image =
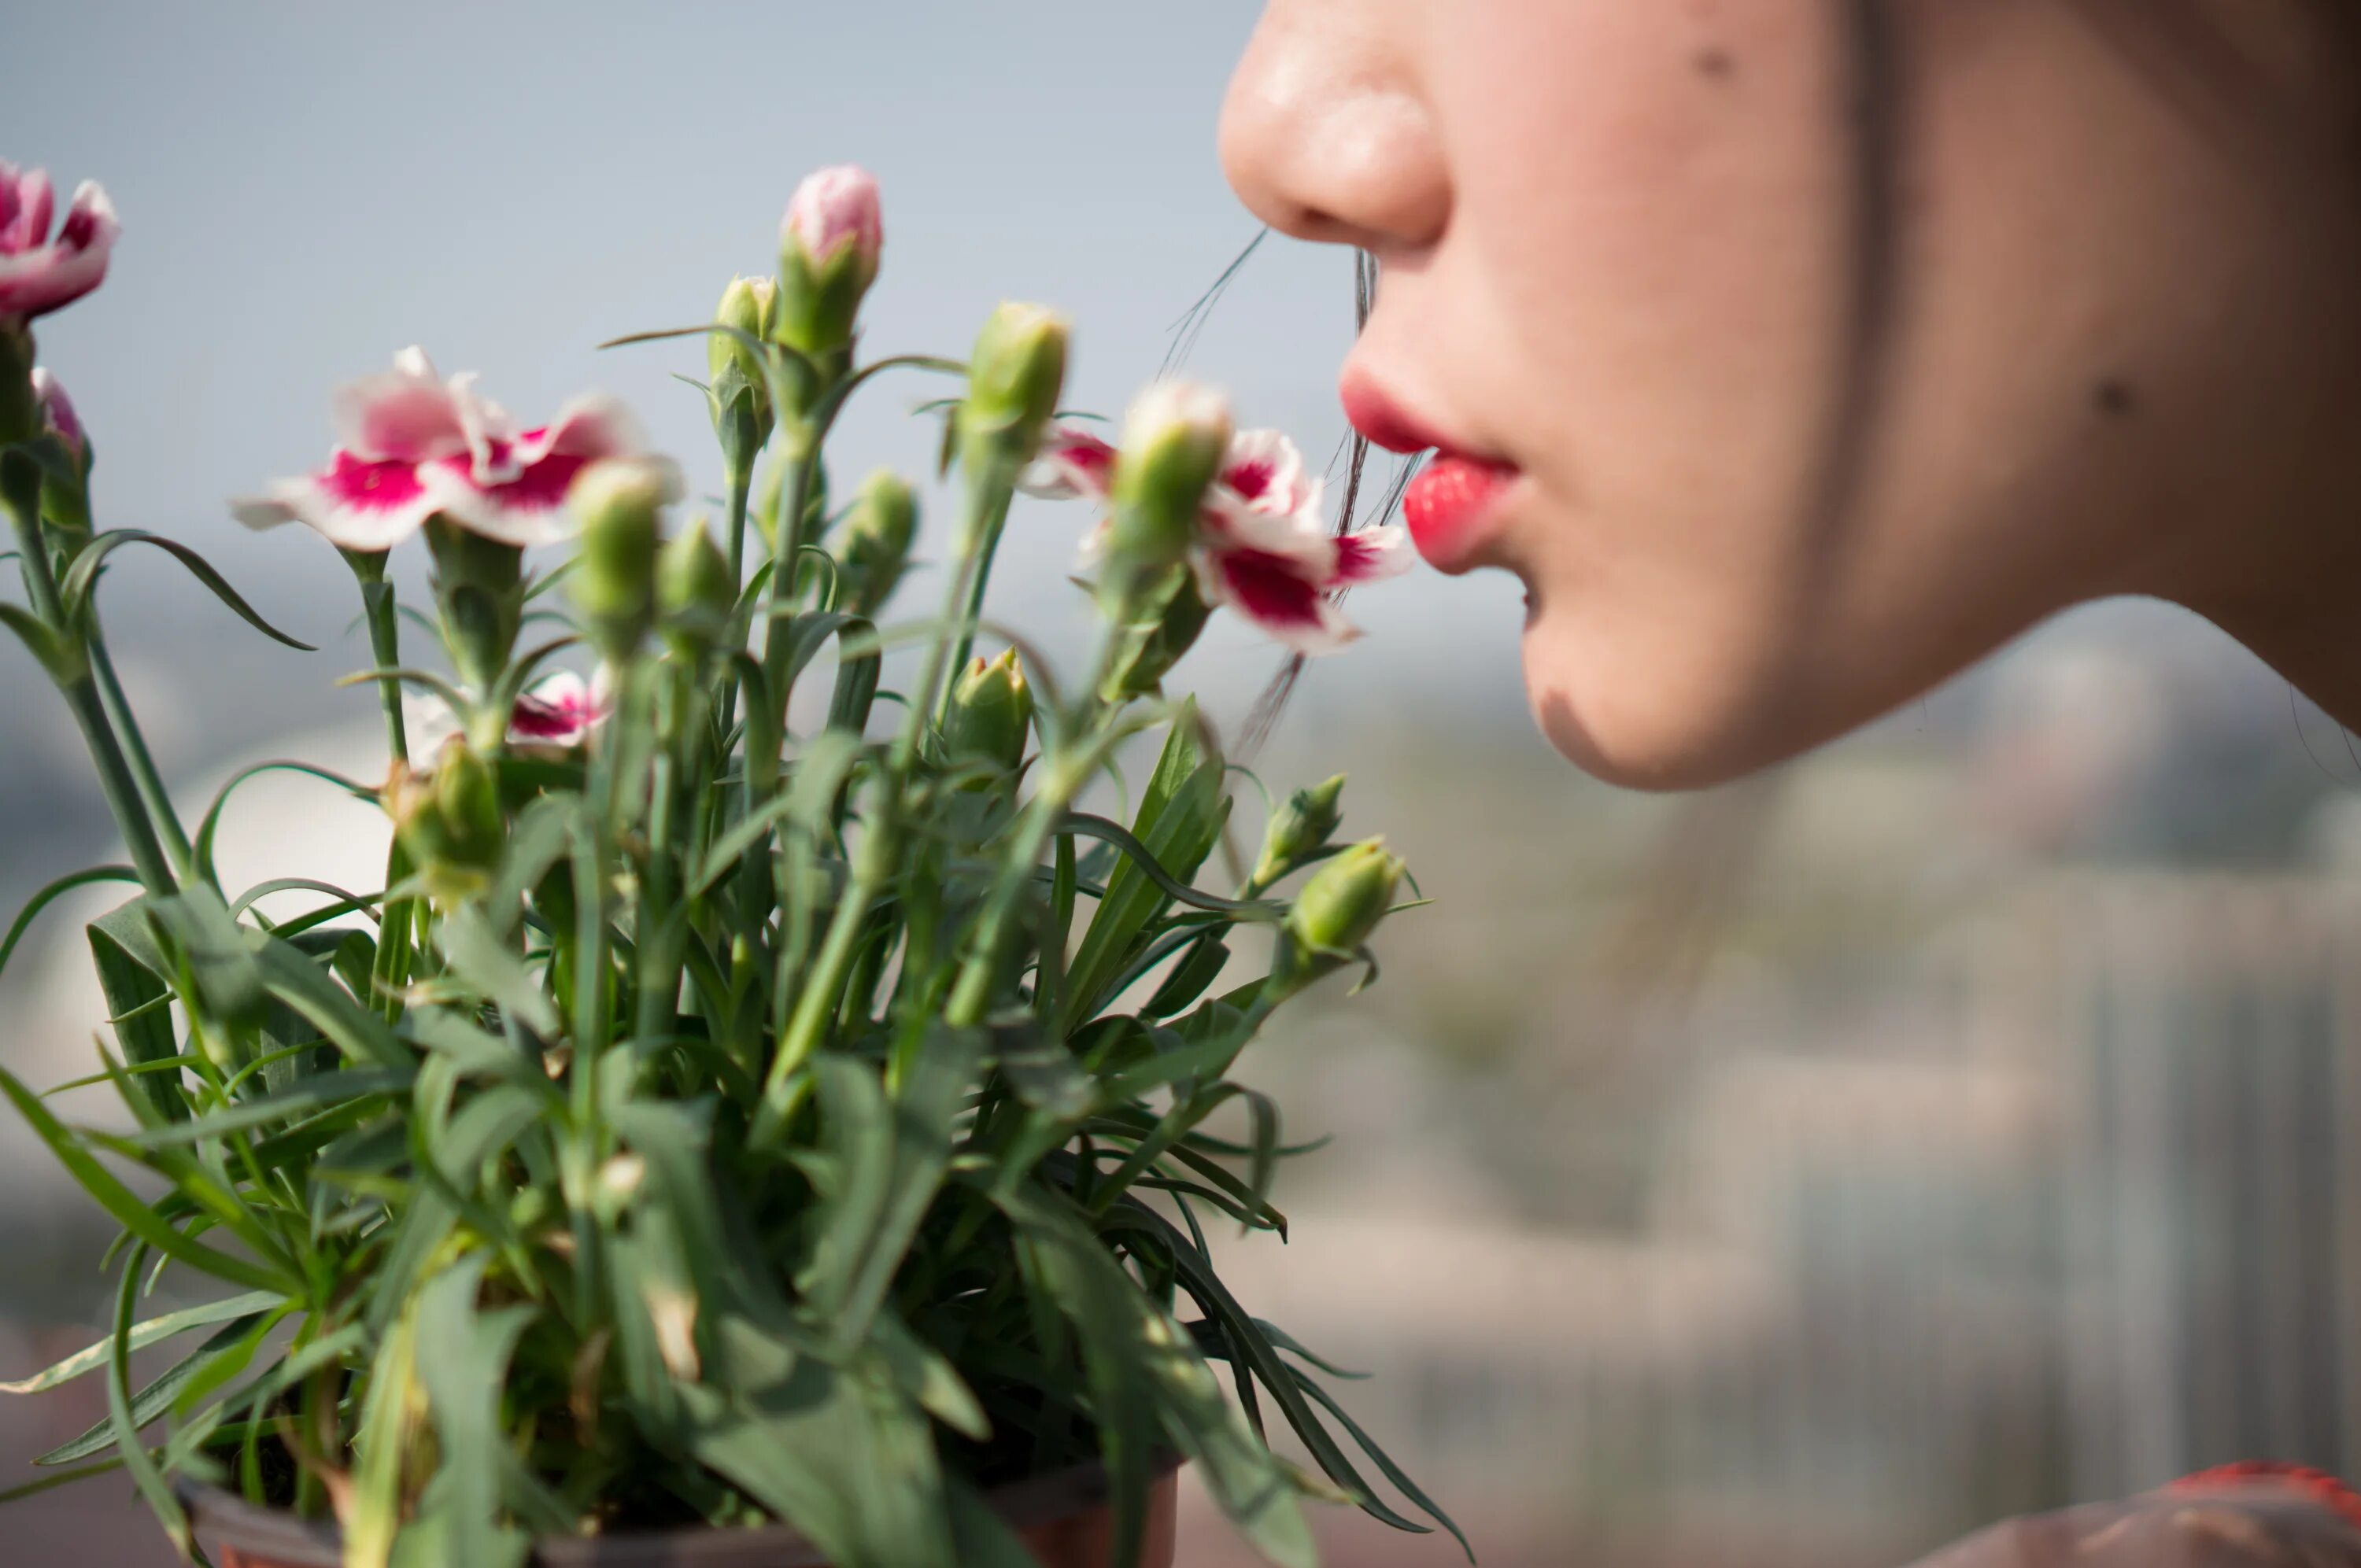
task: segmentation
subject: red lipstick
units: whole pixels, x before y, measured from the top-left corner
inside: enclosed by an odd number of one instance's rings
[[[1402,499],[1403,520],[1418,550],[1431,564],[1446,569],[1462,562],[1480,523],[1492,511],[1499,498],[1517,476],[1515,468],[1456,455],[1439,454],[1410,485]]]
[[[1446,570],[1466,565],[1482,523],[1520,472],[1511,465],[1459,452],[1411,417],[1368,378],[1348,373],[1340,391],[1349,422],[1372,444],[1397,453],[1433,452],[1434,456],[1403,494],[1403,519],[1418,549],[1430,564]]]

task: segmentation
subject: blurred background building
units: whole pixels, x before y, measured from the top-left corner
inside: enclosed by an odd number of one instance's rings
[[[1255,768],[1278,790],[1350,769],[1349,828],[1389,836],[1434,902],[1385,932],[1381,983],[1348,1000],[1340,983],[1258,1047],[1250,1071],[1324,1147],[1283,1174],[1293,1239],[1225,1244],[1239,1294],[1328,1357],[1374,1372],[1347,1406],[1464,1522],[1491,1568],[1575,1563],[1886,1568],[1994,1515],[2132,1489],[2237,1456],[2361,1466],[2361,763],[2338,729],[2208,627],[2154,604],[2082,610],[1873,729],[1762,779],[1677,800],[1622,795],[1572,774],[1532,732],[1517,685],[1515,586],[1419,576],[1356,599],[1367,643],[1313,669]],[[1077,402],[1111,409],[1163,361],[1176,322],[1255,231],[1221,186],[1210,127],[1253,5],[949,5],[405,4],[393,14],[102,0],[9,18],[11,56],[40,61],[0,102],[0,154],[109,183],[127,225],[114,279],[43,336],[96,435],[105,520],[192,541],[322,655],[264,645],[156,562],[126,563],[104,590],[119,664],[192,803],[240,760],[294,753],[363,775],[380,768],[369,697],[329,684],[363,662],[342,566],[313,539],[243,536],[219,501],[317,459],[329,387],[418,339],[525,411],[594,383],[631,396],[668,448],[704,462],[703,409],[665,378],[697,354],[595,355],[603,337],[701,318],[731,272],[765,267],[776,209],[804,167],[854,156],[885,179],[889,259],[873,309],[876,349],[956,347],[1004,294],[1059,302],[1078,319]],[[1192,339],[1189,366],[1323,457],[1341,432],[1328,384],[1351,327],[1343,257],[1265,245]],[[20,1376],[90,1335],[103,1237],[13,1121],[0,1125],[0,1376]],[[0,648],[0,914],[49,877],[110,853],[71,727],[28,663]],[[36,1082],[85,1072],[99,1010],[77,927],[104,899],[53,914],[0,981],[0,1056]],[[383,829],[366,810],[294,780],[245,796],[227,820],[223,862],[249,880],[342,861],[360,886]],[[169,1554],[116,1483],[106,1480],[18,1504],[0,1523],[13,1562],[164,1563]],[[1077,519],[1040,508],[1011,535],[1004,613],[1071,641],[1084,613],[1063,586]],[[1188,666],[1219,724],[1240,730],[1275,659],[1224,627]],[[0,1404],[0,1468],[71,1436],[99,1413],[81,1394]],[[1372,1568],[1455,1562],[1448,1540],[1402,1537],[1335,1512],[1331,1560]],[[889,395],[851,422],[846,462],[925,466],[928,442]],[[1184,1563],[1235,1561],[1216,1521],[1197,1519]]]

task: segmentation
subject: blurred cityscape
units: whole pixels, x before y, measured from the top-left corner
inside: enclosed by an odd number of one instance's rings
[[[2361,772],[2334,729],[2207,629],[2158,607],[2110,607],[2073,617],[1914,710],[1769,777],[1688,798],[1636,797],[1583,781],[1547,752],[1511,706],[1472,699],[1379,639],[1367,682],[1318,671],[1256,767],[1276,789],[1349,768],[1348,827],[1389,835],[1433,901],[1384,933],[1380,983],[1350,999],[1339,982],[1258,1047],[1248,1073],[1289,1110],[1290,1137],[1334,1137],[1281,1177],[1292,1239],[1224,1242],[1238,1294],[1326,1357],[1376,1375],[1338,1389],[1353,1414],[1466,1526],[1486,1564],[1894,1565],[1993,1517],[2141,1488],[2237,1456],[2361,1467]],[[13,1121],[2,1126],[0,1375],[19,1376],[90,1333],[102,1239]],[[181,730],[167,746],[200,790],[235,757],[295,753],[364,775],[379,767],[374,727],[349,699],[298,696],[290,672],[225,646],[202,683],[151,676]],[[23,683],[0,698],[0,887],[11,909],[38,878],[105,854],[65,735]],[[263,786],[225,821],[225,874],[253,882],[292,867],[362,883],[383,831],[368,811],[295,780]],[[104,898],[55,916],[0,988],[9,1065],[41,1082],[83,1072],[97,1008],[75,924]],[[17,1506],[9,1528],[33,1562],[165,1563],[168,1554],[118,1483],[106,1479]],[[1377,1567],[1455,1562],[1456,1547],[1323,1509],[1334,1563]],[[0,1465],[65,1440],[100,1412],[74,1396],[0,1402]],[[1210,656],[1213,711],[1244,715],[1267,658],[1241,647]],[[1199,1502],[1181,1561],[1199,1568],[1246,1563]]]

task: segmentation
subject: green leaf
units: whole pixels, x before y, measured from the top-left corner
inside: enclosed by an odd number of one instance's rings
[[[874,651],[841,654],[829,709],[828,728],[860,734],[864,730],[877,694],[882,670],[882,655]],[[862,641],[874,636],[875,629],[871,621],[856,617],[849,619],[841,629],[848,641]]]
[[[513,929],[522,902],[568,851],[579,808],[577,797],[564,795],[546,795],[536,797],[520,815],[510,834],[500,869],[484,905],[493,915],[495,933],[503,937]]]
[[[86,927],[86,936],[117,1043],[127,1064],[152,1069],[181,1055],[168,1003],[171,995],[168,965],[147,921],[147,902],[143,897],[119,907]],[[186,1120],[191,1112],[178,1072],[157,1070],[138,1075],[126,1098],[144,1125]]]
[[[455,974],[471,989],[498,1004],[503,1013],[544,1040],[555,1040],[562,1034],[562,1023],[541,981],[519,956],[496,935],[481,911],[471,905],[459,908],[446,917],[440,936],[445,958]]]
[[[956,1568],[944,1484],[928,1420],[886,1387],[807,1356],[782,1383],[755,1399],[730,1399],[704,1386],[682,1385],[679,1391],[691,1420],[689,1448],[698,1461],[736,1485],[812,1539],[832,1562],[855,1568]]]
[[[1144,1506],[1153,1480],[1152,1446],[1159,1430],[1202,1464],[1208,1486],[1244,1534],[1268,1560],[1283,1568],[1316,1568],[1317,1553],[1290,1479],[1223,1396],[1218,1381],[1186,1332],[1147,1297],[1066,1197],[1030,1186],[996,1198],[1039,1258],[1041,1276],[1081,1341],[1114,1496],[1116,1563],[1135,1563],[1145,1521]]]
[[[71,677],[73,671],[69,646],[47,626],[28,612],[14,605],[0,603],[0,624],[11,630],[53,679],[62,684]]]
[[[268,997],[254,950],[262,934],[239,924],[214,887],[194,883],[177,894],[148,900],[148,912],[159,930],[178,947],[189,963],[201,999],[215,1015],[248,1028],[260,1025]]]
[[[816,1062],[824,1119],[823,1147],[840,1170],[859,1170],[862,1179],[824,1199],[807,1292],[833,1325],[838,1347],[848,1351],[866,1337],[923,1219],[936,1200],[952,1153],[955,1121],[983,1056],[988,1036],[983,1029],[945,1026],[929,1027],[915,1063],[888,1105],[871,1069],[848,1058],[829,1054]]]
[[[104,865],[71,873],[49,883],[32,896],[0,939],[0,973],[5,973],[6,965],[28,928],[48,905],[64,894],[82,886],[109,882],[137,883],[139,878],[135,869],[122,865]]]
[[[131,1326],[126,1348],[137,1351],[193,1329],[248,1316],[284,1300],[283,1292],[255,1291],[160,1316]],[[38,1394],[73,1380],[105,1365],[115,1344],[111,1334],[26,1379],[0,1383],[0,1393],[25,1395]]]
[[[265,939],[257,954],[267,992],[287,1003],[351,1059],[397,1069],[415,1065],[412,1055],[380,1016],[364,1008],[299,950],[285,943]]]
[[[198,1347],[128,1399],[127,1412],[131,1429],[137,1431],[164,1413],[182,1389],[215,1363],[245,1343],[253,1330],[289,1310],[282,1296],[273,1299],[278,1311],[256,1311],[226,1322]],[[76,1438],[37,1457],[32,1463],[43,1466],[71,1463],[86,1458],[118,1442],[118,1424],[111,1413]],[[117,1342],[109,1340],[110,1354]],[[126,1353],[130,1334],[124,1335]],[[252,1354],[252,1345],[246,1346],[247,1357]]]
[[[226,606],[247,623],[280,643],[302,652],[315,652],[316,648],[279,630],[255,611],[198,552],[174,540],[142,531],[126,529],[103,532],[84,545],[59,589],[71,614],[86,615],[98,571],[107,556],[116,549],[131,543],[148,543],[163,550],[179,561]]]
[[[524,1534],[503,1524],[501,1456],[507,1445],[499,1418],[511,1355],[535,1309],[522,1305],[479,1311],[477,1303],[488,1255],[478,1252],[435,1277],[420,1291],[417,1320],[418,1367],[439,1443],[439,1466],[422,1500],[420,1520],[411,1528],[442,1550],[423,1562],[502,1567],[522,1563],[530,1544]]]
[[[274,772],[287,772],[312,777],[338,786],[355,798],[375,802],[377,793],[348,778],[322,768],[295,761],[275,760],[254,764],[235,773],[218,791],[202,820],[193,845],[193,858],[199,872],[206,881],[218,881],[214,866],[214,846],[222,817],[235,792],[252,778]]]
[[[1070,969],[1060,1025],[1061,1034],[1095,1014],[1108,1001],[1107,986],[1122,971],[1140,934],[1170,905],[1170,887],[1185,885],[1217,841],[1228,811],[1221,759],[1205,744],[1192,699],[1181,704],[1127,838],[1140,844],[1141,856],[1124,858],[1108,877],[1106,896],[1100,902]],[[1152,878],[1142,867],[1151,861],[1159,873]]]
[[[137,1239],[166,1255],[206,1274],[253,1288],[288,1293],[300,1288],[301,1283],[263,1264],[225,1253],[182,1235],[102,1166],[14,1075],[0,1068],[0,1090],[77,1182]]]
[[[128,1391],[129,1343],[139,1277],[147,1251],[136,1246],[126,1262],[116,1299],[109,1377],[106,1382],[110,1416],[118,1443],[118,1451],[139,1495],[184,1558],[191,1554],[194,1543],[187,1519],[156,1464],[138,1438]]]
[[[403,1464],[411,1425],[410,1414],[417,1359],[416,1300],[413,1297],[384,1338],[370,1363],[366,1391],[362,1398],[348,1510],[344,1519],[344,1568],[387,1568],[401,1527]]]
[[[224,1137],[276,1123],[298,1113],[406,1091],[418,1077],[414,1069],[345,1069],[303,1078],[286,1089],[181,1122],[144,1131],[129,1141],[148,1149]]]
[[[1171,1259],[1181,1287],[1219,1327],[1230,1345],[1246,1359],[1238,1375],[1256,1376],[1279,1403],[1289,1422],[1329,1479],[1346,1490],[1364,1512],[1398,1530],[1428,1534],[1427,1528],[1407,1519],[1378,1498],[1324,1427],[1301,1389],[1297,1370],[1282,1361],[1254,1319],[1245,1312],[1204,1257],[1161,1216],[1134,1201],[1118,1203],[1112,1219],[1149,1234]],[[1447,1517],[1422,1501],[1422,1506],[1467,1548],[1465,1538]]]

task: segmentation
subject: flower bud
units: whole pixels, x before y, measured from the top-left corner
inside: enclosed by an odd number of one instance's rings
[[[1045,426],[1056,411],[1064,376],[1069,328],[1065,318],[1041,305],[1005,302],[994,310],[981,331],[971,359],[968,395],[959,415],[960,435],[971,453],[988,446],[1019,465],[1031,457]]]
[[[43,435],[53,439],[63,466],[44,458],[40,510],[53,526],[74,532],[87,532],[91,526],[87,481],[92,459],[87,436],[63,385],[45,367],[34,367],[28,384],[39,405]]]
[[[677,473],[667,462],[642,459],[611,459],[597,463],[583,471],[568,493],[568,505],[581,526],[577,565],[568,581],[573,598],[588,622],[593,641],[610,663],[619,663],[635,649],[653,618],[655,563],[661,532],[660,509],[680,493]]]
[[[35,367],[30,375],[30,385],[40,405],[44,431],[57,437],[78,464],[88,461],[88,441],[72,402],[62,384],[44,367]]]
[[[445,746],[432,773],[415,773],[397,762],[381,797],[403,848],[428,877],[437,898],[460,898],[476,889],[500,862],[503,828],[496,775],[487,760],[456,738]]]
[[[906,483],[891,470],[879,468],[864,481],[843,524],[836,553],[840,575],[839,607],[861,616],[873,616],[894,591],[904,570],[916,534],[917,517],[916,499]]]
[[[738,589],[725,555],[712,536],[706,519],[700,516],[661,549],[656,567],[657,600],[666,635],[682,656],[692,658],[710,649],[721,635],[735,607]]]
[[[1326,846],[1341,823],[1340,797],[1346,777],[1340,773],[1317,785],[1297,790],[1272,811],[1267,828],[1266,839],[1252,877],[1256,884],[1268,887]]]
[[[708,335],[708,365],[714,424],[733,468],[743,472],[769,433],[772,413],[763,362],[761,354],[733,336],[717,333]],[[777,286],[772,278],[734,278],[721,298],[715,315],[716,323],[767,342],[774,323]]]
[[[1114,477],[1105,554],[1107,584],[1116,595],[1128,594],[1142,576],[1180,562],[1196,535],[1204,498],[1220,469],[1234,430],[1226,401],[1215,391],[1187,382],[1162,381],[1150,386],[1136,399],[1127,413]]]
[[[999,775],[1013,772],[1022,762],[1036,703],[1014,648],[991,660],[977,655],[955,683],[944,725],[945,751],[952,762],[987,762]]]
[[[1294,939],[1312,953],[1333,957],[1349,957],[1364,945],[1391,905],[1406,864],[1386,850],[1382,839],[1371,839],[1350,847],[1323,863],[1307,883],[1288,914],[1285,927]]]
[[[878,186],[873,175],[854,165],[823,169],[806,177],[795,192],[782,222],[780,282],[774,329],[778,340],[810,358],[824,359],[839,355],[850,345],[861,302],[877,275],[883,236]]]

